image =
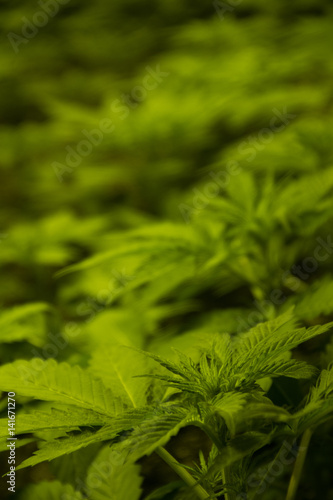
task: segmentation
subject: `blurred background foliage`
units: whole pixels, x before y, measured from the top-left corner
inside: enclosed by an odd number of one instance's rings
[[[75,0],[57,4],[58,12],[29,39],[21,32],[47,2],[1,0],[0,88],[1,197],[0,214],[0,264],[2,283],[0,290],[1,362],[42,354],[51,331],[66,338],[65,328],[74,323],[80,332],[71,336],[56,357],[87,365],[90,353],[118,343],[134,345],[161,352],[171,345],[188,351],[206,330],[237,332],[249,323],[249,313],[260,311],[259,320],[274,317],[281,308],[268,299],[275,288],[286,296],[283,309],[295,304],[298,317],[308,323],[320,321],[333,313],[332,260],[326,258],[305,280],[287,271],[315,252],[320,237],[326,242],[332,226],[333,160],[333,4],[328,0],[246,0],[228,3],[218,2],[159,0],[91,1]],[[73,167],[64,164],[69,149],[76,151],[85,134],[99,128],[103,120],[111,120],[113,129]],[[239,170],[214,198],[203,195],[213,174],[223,176],[233,161]],[[323,355],[323,346],[312,345],[312,351],[299,354],[325,366],[332,357],[332,347]],[[280,129],[265,139],[262,130],[267,128],[275,115]],[[304,488],[302,499],[318,498],[310,478],[311,489]],[[154,79],[157,85],[141,94],[134,89]],[[60,277],[59,271],[70,265],[79,272]],[[317,303],[315,316],[309,315],[308,301]],[[291,117],[287,123],[282,120],[286,111]],[[13,34],[22,37],[18,46]],[[67,168],[59,174],[59,163]],[[192,206],[196,203],[205,205],[203,209]]]
[[[16,54],[7,35],[14,33],[22,37],[22,27],[42,8],[33,2],[2,1],[1,26],[4,35],[0,50],[1,61],[0,132],[2,173],[0,222],[2,271],[6,285],[0,292],[1,303],[10,305],[27,300],[55,297],[60,285],[51,278],[56,269],[109,245],[105,238],[107,231],[137,227],[164,217],[179,223],[184,223],[179,205],[189,194],[193,199],[192,186],[209,181],[208,171],[221,171],[228,160],[235,160],[260,178],[274,171],[275,179],[316,172],[330,165],[332,158],[332,64],[331,3],[323,1],[271,2],[267,4],[259,0],[244,1],[224,13],[222,7],[203,2],[106,2],[102,0],[93,3],[72,0],[64,5],[58,4],[59,10],[37,34],[19,45]],[[74,149],[85,137],[81,131],[95,129],[104,118],[112,120],[114,127],[78,166],[62,174],[60,183],[53,166],[55,161],[64,165],[68,146]],[[281,134],[275,134],[274,140],[256,150],[255,161],[250,161],[238,147],[251,134],[256,135],[274,116],[273,109],[285,110],[297,116]],[[142,103],[131,99],[126,118],[112,110],[113,103],[142,82],[147,73],[146,66],[168,74],[155,89],[148,91]]]

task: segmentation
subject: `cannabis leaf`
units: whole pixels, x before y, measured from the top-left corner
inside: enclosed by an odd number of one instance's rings
[[[57,363],[51,359],[46,361],[36,358],[30,361],[26,361],[22,360],[0,367],[0,388],[4,391],[14,391],[21,395],[46,401],[52,401],[67,405],[72,405],[89,410],[93,410],[98,413],[104,415],[113,416],[117,414],[121,407],[120,403],[117,397],[113,396],[111,390],[106,388],[101,380],[92,376],[87,370],[84,370],[78,366],[71,366],[65,363]]]

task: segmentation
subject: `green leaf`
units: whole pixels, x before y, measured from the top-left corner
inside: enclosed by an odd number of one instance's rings
[[[141,486],[143,479],[139,474],[141,466],[132,464],[114,465],[114,452],[108,447],[104,447],[92,463],[87,476],[94,478],[94,487],[90,488],[89,496],[90,500],[109,500],[112,498],[119,500],[139,500],[142,492]]]
[[[128,461],[133,462],[145,455],[149,455],[155,451],[158,447],[163,447],[169,441],[171,437],[177,435],[180,429],[191,424],[195,426],[200,419],[196,412],[175,407],[169,409],[170,414],[164,414],[153,416],[143,421],[141,424],[137,425],[127,439],[117,445],[114,445],[114,449],[124,457],[124,462]]]
[[[259,367],[251,368],[248,373],[245,368],[243,373],[248,381],[256,381],[262,377],[270,377],[272,378],[281,376],[298,379],[306,378],[310,378],[316,374],[318,370],[314,367],[302,361],[298,361],[293,359],[284,361],[278,359],[267,364],[263,363],[258,366]]]
[[[111,347],[103,347],[94,351],[90,362],[90,366],[93,373],[103,380],[104,385],[112,390],[112,393],[118,397],[130,407],[142,406],[146,404],[148,390],[152,380],[133,377],[147,370],[147,359],[143,354],[128,348],[121,346],[113,346]]]
[[[307,428],[315,428],[332,419],[333,409],[333,364],[328,370],[322,371],[315,386],[311,389],[307,399],[305,407],[295,414],[294,417],[297,423],[297,429],[300,433],[304,432]]]
[[[22,341],[24,340],[36,345],[42,345],[45,334],[45,328],[35,321],[42,319],[42,313],[54,312],[53,308],[50,304],[36,302],[15,307],[5,311],[0,312],[0,342],[4,342],[8,343]]]
[[[55,477],[55,478],[63,483],[70,484],[75,488],[79,488],[83,493],[86,493],[86,489],[79,487],[85,484],[86,480],[88,479],[87,474],[89,468],[103,445],[101,442],[97,442],[88,446],[89,447],[82,448],[69,454],[66,454],[52,460],[49,464],[50,471]]]
[[[50,461],[63,455],[68,454],[90,445],[91,444],[113,439],[118,434],[111,426],[106,426],[96,432],[85,431],[78,435],[56,439],[47,442],[29,458],[22,462],[17,469],[18,470],[29,466],[33,466],[45,461]]]
[[[213,412],[221,416],[224,420],[231,434],[231,435],[235,435],[236,429],[236,419],[240,412],[243,414],[243,410],[246,404],[247,400],[247,395],[243,393],[237,392],[232,392],[228,393],[225,393],[220,396],[216,398],[211,402],[210,407]]]
[[[281,340],[282,335],[284,339],[286,334],[290,334],[295,328],[297,320],[290,311],[272,320],[257,324],[247,332],[240,335],[235,339],[234,346],[237,352],[245,356],[265,349],[270,348],[271,345],[275,346],[277,340]]]
[[[251,456],[256,451],[268,444],[272,440],[273,434],[266,434],[255,431],[249,431],[238,436],[230,440],[227,445],[219,453],[212,466],[208,470],[209,476],[214,474],[223,468],[227,467],[247,456]]]
[[[313,374],[312,370],[307,368],[304,363],[300,364],[292,360],[283,363],[278,361],[278,358],[287,351],[312,338],[328,331],[333,327],[333,323],[329,323],[308,328],[294,328],[295,320],[288,313],[273,320],[258,325],[245,334],[240,336],[235,343],[236,365],[234,369],[240,373],[239,378],[241,380],[260,378],[268,376],[288,376],[299,378]]]
[[[31,316],[45,312],[49,312],[54,311],[53,307],[46,303],[38,302],[35,302],[15,307],[0,313],[0,327],[1,329],[8,326],[9,324],[18,322]]]
[[[101,426],[110,421],[110,418],[104,417],[99,413],[95,412],[92,410],[82,409],[72,406],[65,409],[67,410],[53,409],[49,412],[34,411],[34,412],[26,414],[19,413],[16,418],[15,434],[19,434],[32,433],[47,430],[64,430],[68,432],[74,430],[78,430],[80,426],[88,427],[89,426]],[[0,437],[4,437],[8,435],[8,419],[0,419]]]
[[[299,296],[293,297],[295,304],[296,302],[295,313],[296,316],[303,319],[311,319],[316,318],[321,315],[328,315],[332,313],[333,309],[333,284],[331,276],[326,276],[323,280],[319,281],[312,285],[306,292]]]
[[[63,484],[58,481],[43,481],[37,484],[30,485],[26,488],[20,497],[20,500],[63,500],[67,499],[76,500],[83,500],[84,496],[78,491],[75,491],[71,485],[67,484]]]
[[[127,257],[134,256],[137,260],[139,264],[143,264],[146,260],[154,255],[165,255],[169,254],[169,262],[175,262],[175,255],[184,253],[188,255],[196,252],[201,245],[201,243],[195,232],[192,228],[187,228],[182,225],[178,225],[169,223],[152,225],[122,234],[118,234],[118,238],[114,238],[114,247],[113,249],[91,257],[80,263],[69,266],[57,273],[57,277],[73,272],[86,270],[96,266],[104,264],[112,260]]]
[[[46,401],[50,401],[77,406],[83,408],[94,411],[103,415],[113,416],[119,412],[122,406],[118,398],[112,394],[111,390],[106,388],[101,380],[95,377],[88,371],[83,369],[78,366],[71,366],[65,363],[58,364],[52,358],[46,361],[36,358],[30,361],[21,360],[0,367],[0,389],[4,391],[13,391],[19,395]]]

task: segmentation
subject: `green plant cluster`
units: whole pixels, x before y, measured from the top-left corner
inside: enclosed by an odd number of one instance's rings
[[[14,0],[2,2],[0,26],[6,43],[1,45],[0,142],[1,146],[0,268],[2,276],[0,322],[0,464],[7,474],[8,439],[7,393],[16,393],[17,496],[21,500],[180,500],[193,499],[333,500],[330,476],[333,399],[333,232],[332,4],[323,0],[221,2],[131,1],[63,2],[54,16],[29,39],[21,30],[42,6]],[[12,33],[24,39],[16,46]]]

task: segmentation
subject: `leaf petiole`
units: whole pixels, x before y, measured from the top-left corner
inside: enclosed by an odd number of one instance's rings
[[[186,469],[182,467],[176,459],[163,447],[158,447],[155,451],[178,475],[189,487],[193,488],[193,491],[196,495],[198,499],[203,500],[207,500],[211,497],[202,486],[198,484],[196,480],[192,477]]]
[[[297,456],[292,475],[290,480],[286,498],[286,500],[294,500],[296,495],[297,489],[300,481],[305,460],[309,445],[312,435],[312,429],[307,429],[304,433],[301,440],[299,452]]]

